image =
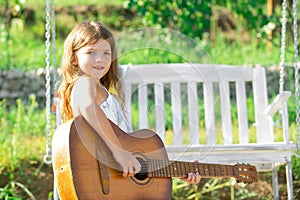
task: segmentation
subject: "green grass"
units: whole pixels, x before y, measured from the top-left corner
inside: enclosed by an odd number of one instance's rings
[[[38,161],[42,159],[45,153],[45,142],[46,120],[45,109],[39,109],[38,104],[33,95],[29,99],[27,104],[17,99],[17,105],[8,107],[5,100],[0,101],[0,142],[1,146],[0,157],[0,174],[5,169],[9,168],[13,172],[17,168],[19,168],[24,160]],[[52,128],[54,121],[52,115]]]
[[[274,38],[273,45],[269,47],[264,39],[259,39],[252,37],[251,41],[246,43],[237,41],[233,42],[229,42],[224,39],[223,35],[219,35],[215,42],[215,46],[208,46],[208,51],[211,56],[214,63],[218,64],[222,64],[222,63],[226,64],[239,65],[251,65],[260,64],[266,66],[279,65],[280,61],[280,45],[279,47],[280,42],[278,38]],[[291,45],[287,45],[286,49],[285,60],[287,62],[293,62],[293,48]]]
[[[269,49],[263,45],[258,46],[252,43],[247,43],[235,42],[229,45],[219,40],[214,45],[207,43],[206,45],[202,45],[200,40],[198,43],[202,55],[198,58],[196,53],[188,50],[184,52],[180,49],[188,49],[184,46],[183,46],[170,50],[170,47],[158,47],[153,45],[153,49],[146,46],[138,46],[137,48],[127,49],[122,49],[126,44],[126,40],[122,42],[119,41],[117,41],[119,53],[119,63],[124,64],[133,63],[131,64],[154,63],[168,63],[191,62],[240,65],[252,65],[259,64],[266,66],[278,65],[280,61],[280,50],[276,47]],[[10,69],[31,70],[45,67],[45,48],[46,50],[45,40],[42,35],[35,38],[26,27],[23,35],[18,34],[17,31],[12,31],[8,49],[6,43],[0,41],[0,48],[6,50],[0,52],[0,56],[4,58],[0,60],[0,69]],[[56,50],[57,66],[59,66],[62,54],[63,40],[59,38],[56,41]],[[286,53],[286,62],[292,62],[294,56],[290,53]],[[8,59],[7,55],[11,55]]]
[[[85,1],[79,0],[58,0],[60,1],[55,1],[55,5],[60,6],[80,5],[100,5],[98,6],[107,5],[121,5],[123,4],[123,0],[99,0],[83,0]],[[46,2],[45,0],[41,1],[31,0],[26,0],[26,4],[30,5],[34,5],[38,7],[41,6],[45,6]],[[49,0],[50,3],[53,0]]]

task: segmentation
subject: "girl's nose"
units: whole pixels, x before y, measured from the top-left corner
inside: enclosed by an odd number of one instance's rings
[[[99,53],[97,54],[96,55],[96,61],[98,62],[103,61],[103,56]]]

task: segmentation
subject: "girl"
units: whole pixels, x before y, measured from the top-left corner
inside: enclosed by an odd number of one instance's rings
[[[118,62],[115,42],[112,34],[105,26],[98,22],[92,21],[84,21],[75,26],[66,39],[64,45],[64,51],[61,65],[62,71],[62,80],[58,91],[59,95],[62,100],[61,111],[61,120],[65,121],[81,114],[86,120],[96,131],[103,139],[113,154],[115,160],[119,163],[123,170],[123,177],[131,176],[140,171],[141,165],[131,153],[123,149],[109,122],[108,118],[126,132],[131,132],[127,122],[119,103],[123,98],[122,88],[119,82]],[[190,173],[185,180],[190,183],[198,183],[200,180],[200,175]],[[116,97],[109,93],[112,88],[117,93]]]

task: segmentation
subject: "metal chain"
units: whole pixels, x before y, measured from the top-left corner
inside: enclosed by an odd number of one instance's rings
[[[55,15],[55,0],[52,0],[52,64],[55,70],[56,68],[56,25],[55,20],[56,22]],[[55,77],[55,80],[54,81],[56,82],[58,77]],[[54,74],[56,75],[56,73]]]
[[[286,0],[283,0],[282,5],[282,21],[281,38],[281,44],[280,61],[280,76],[279,85],[279,89],[280,95],[284,90],[284,73],[285,55],[286,37],[286,11],[287,7],[286,4]]]
[[[46,154],[44,157],[44,162],[47,164],[51,164],[52,160],[51,159],[52,153],[51,151],[50,140],[51,126],[50,122],[51,106],[50,107],[51,101],[51,95],[50,90],[51,92],[50,77],[50,36],[51,38],[50,29],[50,20],[51,22],[50,15],[50,0],[46,0],[46,27],[45,25],[46,31],[45,35],[46,39],[46,43],[45,41],[46,47],[46,60],[45,58],[46,66],[46,76],[45,74],[46,82],[46,130]]]
[[[298,34],[297,15],[297,0],[293,0],[293,18],[294,36],[294,63],[295,73],[294,77],[295,81],[295,90],[296,108],[296,137],[298,145],[298,150],[300,150],[300,118],[299,95],[299,71],[298,52]]]
[[[282,94],[284,90],[284,78],[285,60],[285,56],[286,38],[286,12],[287,8],[286,4],[286,0],[283,0],[282,5],[282,18],[281,39],[280,58],[280,64],[279,62],[280,70],[280,74],[279,72],[280,77],[279,82],[279,94]],[[278,117],[274,125],[280,128],[282,128],[282,112],[280,109]]]
[[[55,7],[55,0],[52,0],[52,62],[54,63],[52,63],[54,70],[57,70],[56,65],[56,30]],[[54,112],[56,120],[55,127],[56,127],[60,124],[59,109],[59,99],[57,96],[57,87],[56,83],[58,83],[59,79],[59,77],[57,71],[56,71],[52,74],[53,76],[53,83],[55,83],[54,86],[54,96],[52,102],[55,106],[55,110],[52,109],[52,112]]]

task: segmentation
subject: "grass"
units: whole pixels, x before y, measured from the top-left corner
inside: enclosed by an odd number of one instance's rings
[[[102,1],[96,0],[84,0],[86,1],[78,0],[62,0],[58,1],[55,1],[55,5],[60,6],[80,5],[97,5],[101,6],[108,5],[121,5],[123,4],[123,0],[112,0],[114,1],[108,0],[100,0]],[[26,0],[26,4],[31,5],[35,5],[35,7],[45,6],[45,1],[27,0]],[[49,0],[50,3],[53,0]]]
[[[190,62],[211,63],[218,64],[251,65],[260,64],[264,66],[279,65],[280,51],[276,46],[269,50],[265,45],[259,46],[255,45],[252,43],[246,44],[248,43],[235,42],[229,45],[221,40],[222,36],[222,34],[215,45],[201,41],[195,42],[194,45],[198,45],[199,51],[194,53],[185,46],[180,46],[170,49],[171,45],[166,47],[164,46],[150,45],[151,49],[147,46],[138,46],[134,48],[126,49],[122,48],[126,45],[126,38],[120,37],[117,41],[119,52],[119,63],[124,64],[133,63],[131,64],[154,63],[167,63]],[[10,69],[31,70],[45,67],[45,51],[46,47],[45,43],[45,39],[41,36],[34,39],[35,36],[27,32],[29,28],[24,27],[25,31],[23,35],[18,35],[19,29],[11,31],[11,39],[8,45],[4,42],[0,42],[0,49],[6,49],[6,51],[0,51],[0,56],[6,59],[0,60],[0,69]],[[56,42],[56,50],[57,66],[59,66],[62,54],[63,40],[58,38]],[[286,62],[292,62],[292,54],[287,52]],[[140,38],[135,38],[137,42]],[[197,56],[201,54],[200,58]],[[182,51],[183,49],[187,51]]]
[[[17,106],[12,106],[9,108],[7,108],[6,101],[2,100],[0,103],[0,141],[1,145],[0,158],[0,174],[5,168],[9,168],[12,173],[16,168],[20,168],[24,160],[38,161],[42,158],[44,153],[45,139],[45,126],[46,122],[44,109],[40,110],[34,96],[30,96],[27,106],[21,100],[17,100]]]

